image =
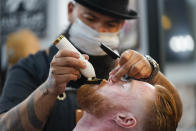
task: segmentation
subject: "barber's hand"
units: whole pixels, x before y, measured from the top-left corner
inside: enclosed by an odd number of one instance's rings
[[[152,69],[151,65],[145,57],[139,53],[133,50],[128,50],[123,53],[122,54],[119,61],[119,66],[115,68],[111,73],[110,71],[110,76],[109,80],[113,81],[114,82],[120,80],[126,73],[129,77],[133,77],[137,79],[143,78],[147,78],[151,75]]]
[[[81,77],[79,76],[81,75],[79,69],[81,68],[85,68],[86,66],[85,62],[82,61],[78,59],[79,57],[80,56],[76,53],[68,50],[60,50],[53,58],[53,59],[50,64],[50,69],[49,76],[47,80],[47,83],[50,88],[51,92],[56,94],[57,95],[61,94],[65,91],[67,83],[72,80],[76,80]],[[86,59],[90,58],[86,55],[84,55]]]

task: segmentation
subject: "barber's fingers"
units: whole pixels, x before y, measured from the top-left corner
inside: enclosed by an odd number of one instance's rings
[[[53,86],[55,90],[55,91],[57,94],[61,94],[65,91],[67,83],[70,81],[74,80],[74,81],[78,79],[78,76],[73,74],[71,74],[57,75],[53,74],[52,77],[53,77],[52,81],[53,79],[53,85],[55,86]]]
[[[126,50],[121,56],[119,63],[119,68],[114,70],[110,73],[110,78],[112,81],[116,81],[120,80],[123,76],[127,74],[128,76],[133,77],[138,79],[145,78],[149,77],[152,71],[152,68],[150,64],[146,58],[144,56],[137,52],[132,50]]]
[[[114,69],[109,73],[109,77],[108,81],[116,81],[114,80],[113,80],[116,73],[119,71],[120,67],[119,65],[118,67],[117,67]]]
[[[66,50],[60,50],[53,58],[50,64],[50,72],[47,81],[47,85],[51,86],[51,92],[56,93],[54,94],[59,94],[63,93],[65,89],[68,82],[74,80],[76,80],[80,78],[80,73],[79,69],[81,68],[85,68],[86,66],[85,62],[79,59],[79,54],[72,51]],[[90,58],[86,55],[83,55],[85,58],[86,59],[88,60]]]
[[[79,70],[72,67],[62,67],[58,66],[60,67],[55,67],[51,68],[53,74],[57,75],[70,74],[78,75],[79,77],[80,73]]]
[[[139,61],[131,66],[127,74],[128,74],[128,76],[132,77],[137,76],[135,75],[139,73],[140,74],[142,70],[145,66],[145,63],[141,60],[139,60]]]
[[[89,60],[89,56],[85,54],[83,54],[84,58],[87,60]]]
[[[51,66],[65,66],[79,68],[85,68],[86,66],[85,62],[76,58],[70,57],[61,57],[59,58],[54,58],[51,63]]]
[[[69,74],[57,75],[54,74],[53,76],[55,80],[55,84],[59,85],[60,84],[71,81],[72,80],[77,80],[78,78],[78,76],[73,74]]]
[[[110,72],[109,75],[110,76],[111,76],[118,72],[120,68],[120,66],[117,67]]]
[[[130,57],[130,58],[126,63],[120,66],[119,70],[115,73],[113,77],[114,81],[116,80],[120,80],[122,76],[123,76],[129,73],[129,71],[134,65],[135,64],[140,60],[140,58],[135,56],[135,55],[134,53],[132,57]]]
[[[152,69],[151,64],[149,68],[149,66],[145,66],[140,73],[142,77],[140,78],[147,78],[151,75],[152,71]]]
[[[57,88],[59,93],[57,94],[61,94],[65,92],[66,88],[65,87],[67,86],[67,82],[65,82],[60,84],[55,88]]]
[[[70,57],[79,58],[80,57],[78,53],[68,50],[64,49],[63,50],[59,50],[55,56],[56,58],[63,57]]]
[[[145,67],[142,68],[142,70],[134,75],[134,78],[139,79],[144,78],[148,78],[150,75],[151,70],[150,72],[149,69],[149,68],[145,66]]]
[[[120,58],[119,61],[119,65],[122,65],[129,61],[131,57],[134,53],[134,51],[132,50],[126,50],[126,51],[122,53]]]
[[[55,56],[56,58],[63,57],[71,57],[78,58],[81,56],[76,52],[74,52],[69,50],[63,49],[64,50],[59,50]],[[87,60],[89,60],[89,56],[85,54],[83,54],[84,58]]]

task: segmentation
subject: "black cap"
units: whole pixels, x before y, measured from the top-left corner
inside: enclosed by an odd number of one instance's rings
[[[117,18],[122,19],[136,19],[137,17],[137,13],[134,11],[130,9],[129,8],[129,0],[74,0],[78,3],[90,9],[103,14],[106,15]]]

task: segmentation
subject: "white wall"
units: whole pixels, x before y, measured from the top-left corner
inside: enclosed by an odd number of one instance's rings
[[[48,11],[47,30],[46,37],[41,39],[42,47],[42,48],[46,48],[50,46],[52,43],[64,29],[66,29],[67,24],[68,26],[67,15],[67,4],[69,0],[48,0]]]
[[[139,0],[138,3],[138,8],[139,20],[140,18],[139,23],[140,27],[139,28],[139,35],[140,47],[138,51],[142,53],[143,54],[149,54],[148,49],[148,38],[147,27],[148,23],[147,18],[147,11],[146,4],[147,0]]]

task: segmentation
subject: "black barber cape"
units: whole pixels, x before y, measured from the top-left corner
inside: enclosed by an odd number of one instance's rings
[[[7,79],[4,86],[2,94],[0,98],[0,113],[6,112],[13,107],[20,103],[25,99],[37,88],[47,79],[49,71],[50,63],[53,57],[57,53],[58,49],[54,46],[51,46],[49,50],[49,55],[47,55],[45,51],[40,51],[34,55],[31,55],[24,59],[22,59],[8,71]],[[44,131],[72,131],[75,126],[75,110],[79,108],[77,104],[76,96],[77,92],[77,88],[79,88],[83,83],[83,76],[77,81],[68,83],[69,90],[66,91],[67,97],[64,101],[57,100],[44,128]],[[93,65],[95,69],[98,78],[108,78],[108,74],[111,70],[113,68],[114,62],[109,56],[90,56],[89,60]]]

